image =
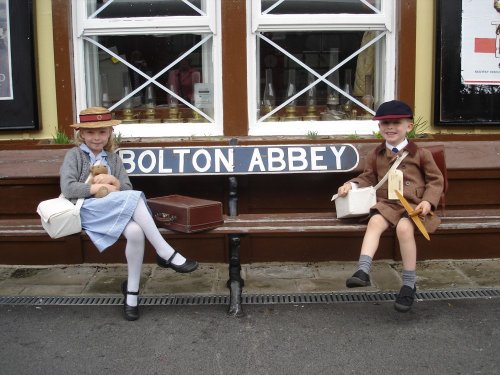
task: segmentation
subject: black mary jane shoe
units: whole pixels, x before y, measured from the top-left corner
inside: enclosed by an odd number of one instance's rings
[[[134,295],[139,295],[139,292],[131,292],[127,290],[127,281],[123,281],[121,288],[124,298],[123,305],[124,303],[124,318],[129,321],[134,321],[138,319],[139,317],[139,309],[138,305],[136,306],[131,306],[127,304],[127,294]]]
[[[176,265],[171,263],[174,258],[177,254],[176,250],[171,257],[167,260],[166,260],[158,255],[157,256],[157,265],[163,268],[170,268],[179,273],[188,273],[192,272],[198,268],[198,262],[196,261],[186,259],[186,261],[181,265]]]

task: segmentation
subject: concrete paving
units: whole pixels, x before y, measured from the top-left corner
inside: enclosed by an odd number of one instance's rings
[[[83,265],[19,266],[0,265],[0,296],[94,296],[119,295],[121,282],[126,278],[127,269],[125,264],[81,264]],[[303,293],[317,293],[346,291],[345,281],[355,270],[356,262],[321,262],[319,263],[257,263],[243,265],[241,274],[245,282],[243,293],[248,294]],[[500,284],[500,259],[458,260],[435,260],[418,262],[417,271],[417,286],[419,290],[498,288]],[[142,272],[141,295],[157,295],[176,294],[225,295],[229,294],[226,284],[228,277],[228,265],[203,263],[195,272],[188,274],[179,274],[170,269],[164,269],[152,264],[144,264]],[[398,291],[401,285],[401,263],[387,260],[374,261],[371,274],[372,286],[362,291]]]

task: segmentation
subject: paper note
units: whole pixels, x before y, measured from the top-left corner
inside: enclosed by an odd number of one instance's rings
[[[389,173],[388,180],[388,199],[398,199],[397,194],[396,196],[395,190],[397,190],[401,192],[403,191],[403,172],[400,170],[394,170]]]

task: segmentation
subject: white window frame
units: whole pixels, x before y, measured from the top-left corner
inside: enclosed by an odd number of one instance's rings
[[[200,34],[203,41],[204,35],[211,34],[212,44],[213,86],[213,104],[214,108],[213,123],[142,123],[122,124],[115,126],[115,130],[123,138],[130,138],[204,136],[219,136],[223,134],[222,86],[222,65],[221,36],[219,31],[221,27],[221,5],[220,0],[206,0],[206,14],[198,16],[174,16],[160,17],[112,18],[108,19],[88,18],[86,0],[72,0],[72,8],[74,59],[74,70],[77,112],[87,107],[87,89],[86,82],[84,44],[86,39],[93,36],[110,35],[189,34]],[[162,86],[153,81],[158,86]]]
[[[382,102],[394,98],[395,92],[397,43],[394,28],[396,20],[396,5],[395,0],[381,0],[381,8],[378,14],[316,14],[312,15],[298,14],[281,15],[262,14],[261,7],[261,0],[253,0],[247,3],[247,71],[249,120],[249,135],[260,136],[280,135],[303,136],[308,134],[327,135],[369,135],[378,130],[377,122],[372,120],[305,121],[269,122],[259,121],[256,110],[259,106],[257,100],[259,95],[257,91],[258,69],[257,52],[258,38],[257,33],[265,32],[322,31],[341,31],[374,30],[385,33],[385,39],[380,42],[385,43],[385,56],[383,57],[386,67],[383,73],[383,77],[375,77],[376,80],[382,80],[377,86],[385,88],[383,96],[378,99]]]

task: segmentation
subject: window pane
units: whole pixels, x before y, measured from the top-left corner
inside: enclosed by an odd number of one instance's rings
[[[261,0],[261,8],[263,13],[274,14],[338,14],[342,13],[359,14],[372,14],[376,12],[373,8],[380,10],[380,0],[302,0],[286,0],[282,1],[278,0]]]
[[[209,116],[213,118],[213,69],[211,63],[211,39],[174,64],[172,64],[194,46],[201,41],[204,36],[189,34],[178,35],[148,35],[102,36],[92,39],[97,43],[117,55],[118,58],[87,40],[85,44],[85,58],[87,97],[88,106],[101,105],[113,109],[117,118],[124,119],[128,122],[204,122],[208,121],[185,103],[190,103]],[[155,80],[163,87],[159,87],[153,83],[147,83],[148,78],[160,74]],[[177,96],[169,94],[166,89],[174,92]],[[129,99],[120,103],[128,95]],[[128,62],[128,67],[121,59]],[[151,114],[151,108],[156,109]],[[147,74],[146,78],[141,72]],[[199,95],[205,100],[200,100]]]
[[[372,114],[360,104],[363,104],[370,109],[374,109],[374,104],[383,93],[377,83],[384,79],[382,75],[383,68],[380,56],[383,56],[383,38],[347,61],[343,62],[380,34],[374,31],[353,31],[351,32],[315,32],[263,33],[258,44],[259,58],[259,74],[260,80],[258,89],[260,108],[260,118],[282,104],[318,79],[312,72],[317,72],[321,77],[341,63],[341,67],[324,78],[351,96],[350,98],[322,81],[320,81],[265,120],[271,121],[290,121],[313,120],[322,121],[371,118]],[[313,70],[311,72],[292,59],[295,58]],[[272,43],[287,51],[283,54]]]
[[[129,1],[125,0],[87,0],[87,10],[89,17],[98,11],[94,18],[115,18],[138,17],[176,16],[199,16],[201,8],[201,0],[190,0],[191,6],[179,0],[156,0],[152,1],[136,0]]]

